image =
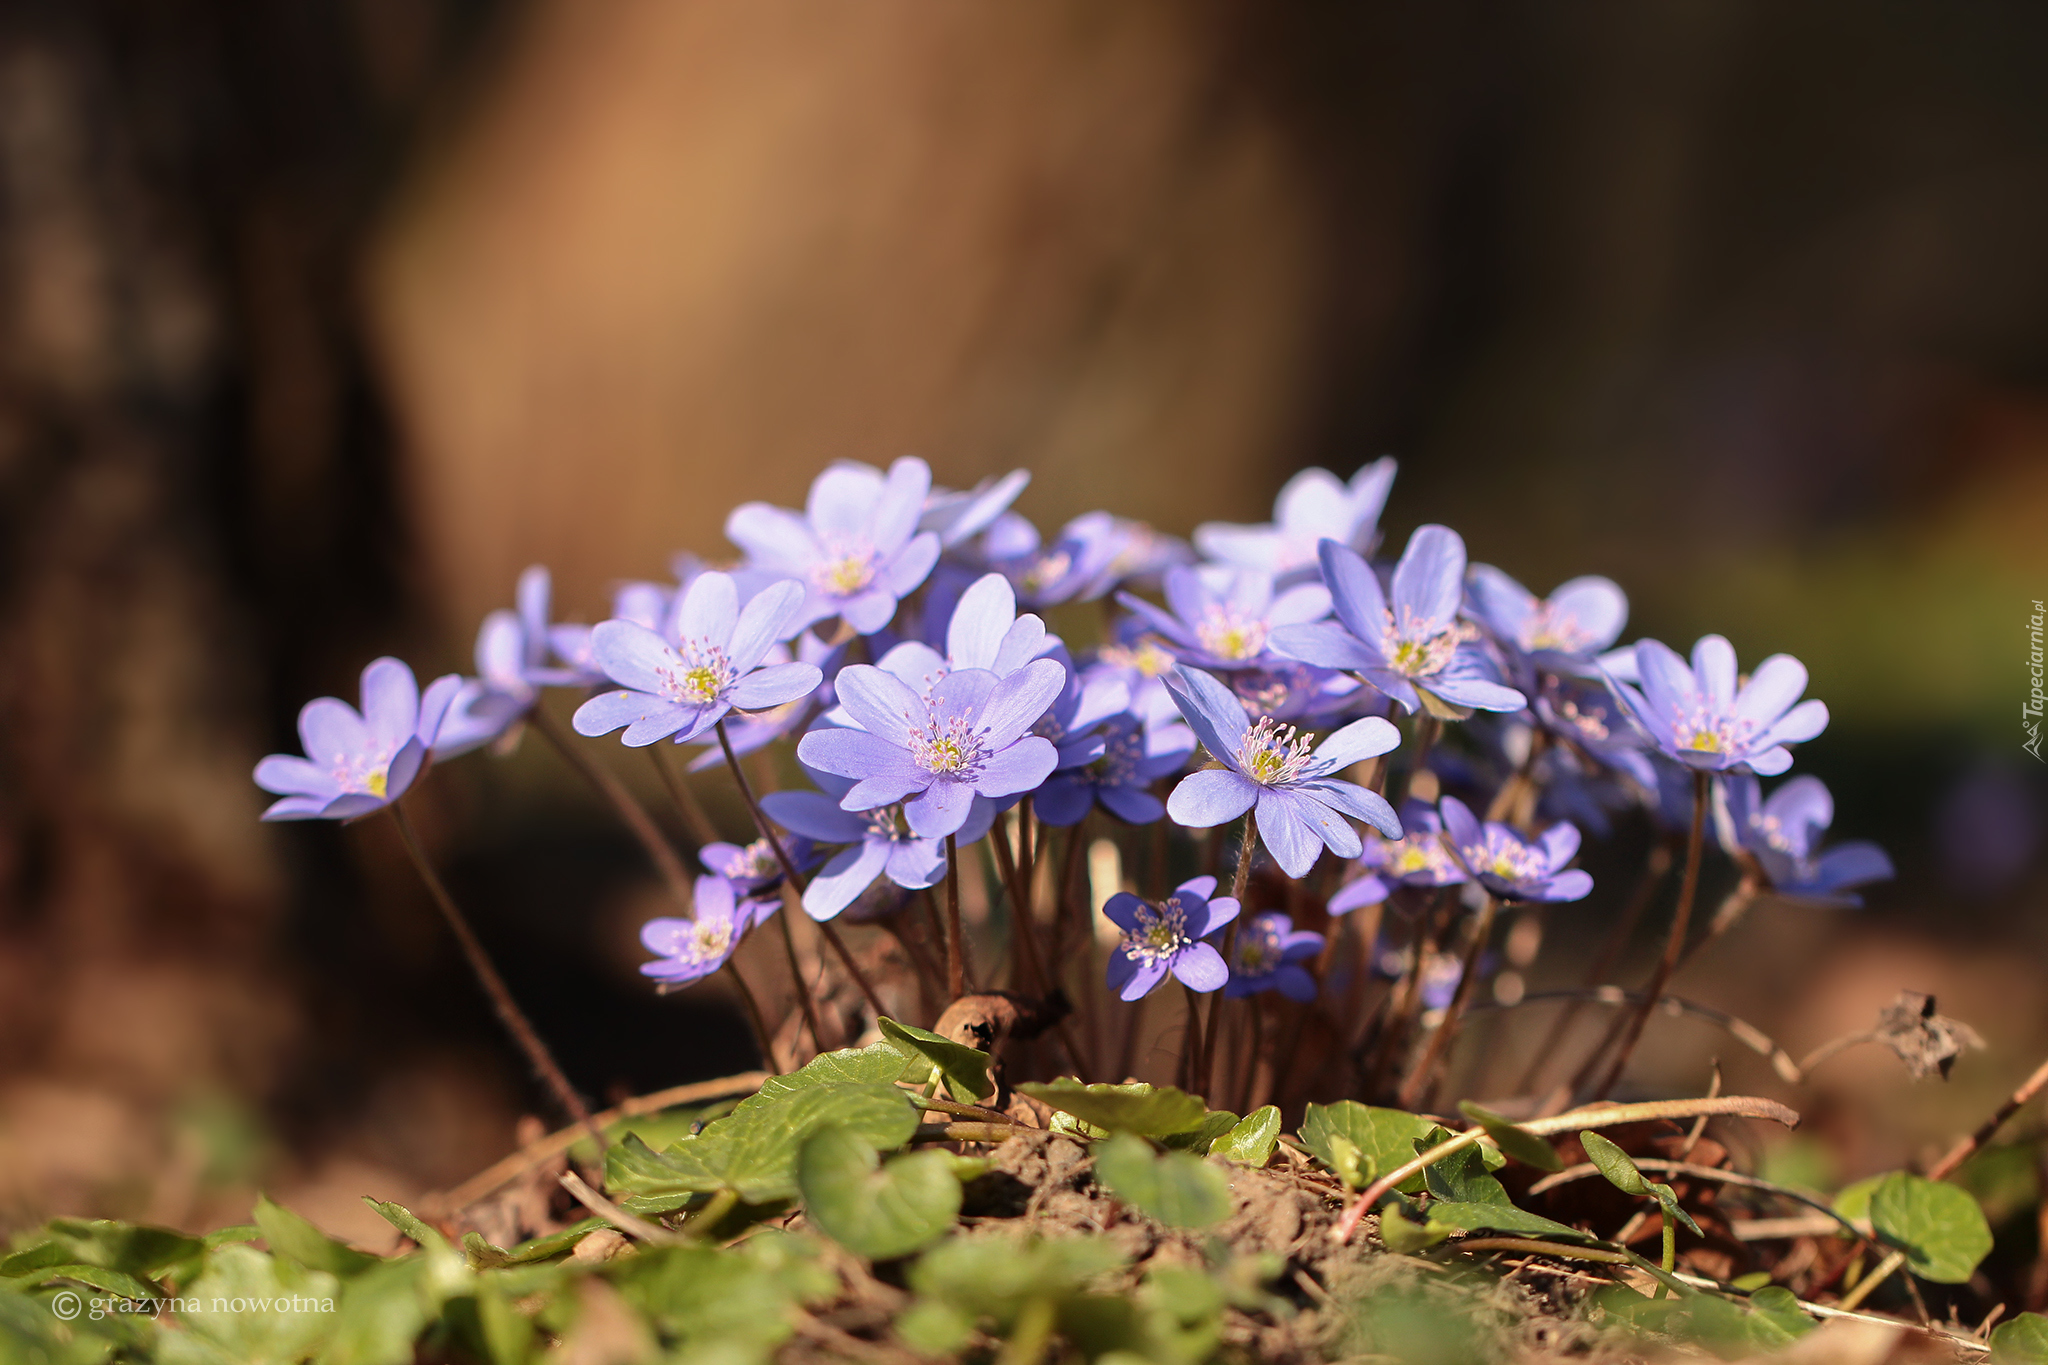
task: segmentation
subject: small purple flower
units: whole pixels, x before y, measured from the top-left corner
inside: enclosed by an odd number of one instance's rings
[[[955,598],[945,619],[945,655],[923,643],[910,640],[892,647],[876,664],[913,688],[928,687],[947,672],[959,669],[984,669],[1003,677],[1060,645],[1058,637],[1048,636],[1042,619],[1034,614],[1018,614],[1014,586],[1000,573],[988,573],[977,579]]]
[[[816,690],[783,705],[727,717],[726,736],[736,755],[744,755],[805,728],[814,716],[835,706],[834,680],[852,647],[852,638],[833,646],[821,642],[813,632],[805,631],[793,642],[796,661],[819,668],[823,681]],[[724,753],[715,736],[700,736],[697,742],[704,751],[690,761],[689,772],[725,765]],[[772,645],[763,658],[764,665],[788,663],[792,651],[787,645]]]
[[[458,755],[500,738],[529,712],[544,686],[576,686],[589,680],[577,667],[558,668],[547,665],[552,640],[549,619],[551,580],[546,567],[531,566],[521,574],[516,591],[517,612],[502,609],[491,612],[482,624],[475,645],[476,678],[464,680],[432,748],[438,760]]]
[[[1463,974],[1463,962],[1460,954],[1432,947],[1425,955],[1419,997],[1425,1008],[1432,1011],[1447,1009],[1454,998]],[[1408,973],[1416,959],[1416,946],[1397,943],[1392,935],[1383,932],[1375,949],[1372,967],[1374,974],[1397,981]],[[1490,955],[1482,955],[1481,964],[1482,973],[1488,967]]]
[[[1099,511],[1082,514],[1066,524],[1050,544],[1044,544],[1029,522],[1012,514],[996,520],[983,542],[987,566],[1012,580],[1026,604],[1042,607],[1074,600],[1095,600],[1126,581],[1145,578],[1192,557],[1184,543],[1159,533],[1142,523]]]
[[[1377,525],[1398,468],[1394,459],[1387,456],[1358,470],[1347,484],[1326,470],[1314,467],[1294,475],[1276,497],[1272,524],[1246,525],[1216,522],[1199,525],[1194,534],[1195,547],[1210,559],[1236,567],[1260,570],[1279,580],[1315,571],[1320,540],[1331,539],[1363,554],[1370,553],[1377,536]]]
[[[1809,677],[1804,666],[1787,654],[1764,659],[1749,680],[1738,687],[1736,655],[1726,638],[1710,634],[1696,642],[1690,667],[1670,648],[1655,640],[1638,641],[1631,660],[1637,686],[1618,669],[1607,669],[1608,683],[1658,748],[1695,771],[1739,771],[1774,776],[1792,765],[1787,744],[1808,741],[1824,731],[1829,717],[1825,704],[1816,699],[1798,702]]]
[[[1544,730],[1568,743],[1563,746],[1631,779],[1646,790],[1654,788],[1657,782],[1647,753],[1643,750],[1644,736],[1613,692],[1602,684],[1569,677],[1549,677],[1535,695],[1532,711]]]
[[[857,664],[841,670],[836,684],[839,701],[860,729],[813,730],[799,743],[798,757],[810,767],[856,779],[840,806],[849,811],[869,810],[901,801],[912,832],[926,839],[956,833],[967,819],[975,795],[993,798],[1033,791],[1052,772],[1058,755],[1052,742],[1027,732],[1058,696],[1067,672],[1055,659],[1037,659],[1002,679],[985,669],[952,670],[921,693],[878,667]]]
[[[709,874],[696,880],[693,893],[694,918],[657,918],[644,925],[641,934],[642,945],[661,960],[641,964],[640,972],[661,982],[664,989],[672,989],[702,979],[727,964],[748,930],[766,921],[777,909],[773,901],[739,898],[731,881]]]
[[[629,621],[656,632],[667,630],[680,594],[664,584],[635,580],[619,584],[615,590],[609,619]],[[560,623],[549,627],[549,643],[554,652],[567,666],[565,686],[603,686],[607,680],[592,653],[593,626],[577,623]]]
[[[958,491],[934,487],[930,489],[918,525],[919,530],[935,532],[939,537],[942,549],[948,549],[983,532],[1008,510],[1030,481],[1030,472],[1019,469],[999,477],[992,476],[983,480],[972,490]]]
[[[1295,729],[1264,718],[1251,724],[1236,696],[1214,676],[1183,666],[1166,682],[1180,710],[1204,747],[1224,766],[1192,773],[1178,784],[1168,800],[1168,814],[1183,827],[1202,828],[1222,824],[1256,807],[1258,835],[1289,877],[1303,877],[1325,846],[1344,859],[1359,855],[1362,843],[1345,816],[1364,820],[1389,837],[1401,837],[1401,824],[1383,796],[1330,776],[1359,761],[1388,752],[1399,744],[1399,732],[1386,720],[1370,716],[1334,731],[1311,753],[1312,736],[1297,737]]]
[[[396,801],[418,776],[463,680],[453,673],[433,680],[422,696],[411,668],[395,658],[381,657],[367,666],[361,676],[362,712],[337,699],[325,697],[308,702],[300,712],[298,726],[306,757],[270,754],[255,767],[254,779],[261,788],[283,797],[263,812],[262,820],[349,819],[371,813]]]
[[[1178,665],[1173,653],[1156,636],[1129,629],[1117,631],[1118,642],[1100,647],[1084,674],[1091,680],[1101,676],[1121,682],[1130,694],[1130,710],[1146,725],[1179,724],[1179,712],[1163,681]]]
[[[595,737],[626,726],[623,743],[638,748],[673,735],[680,744],[705,733],[733,708],[750,711],[782,706],[817,689],[823,676],[817,667],[799,661],[757,667],[800,606],[805,592],[800,584],[785,581],[766,588],[740,609],[735,581],[724,573],[706,572],[690,586],[676,612],[675,645],[648,628],[629,621],[606,621],[593,630],[592,657],[621,688],[599,693],[579,707],[571,722],[579,734]]]
[[[1349,674],[1271,655],[1261,667],[1231,670],[1222,679],[1240,699],[1248,714],[1320,729],[1339,715],[1383,714],[1388,707],[1384,697]]]
[[[750,566],[778,577],[795,577],[807,591],[788,626],[791,631],[837,615],[859,634],[871,634],[889,624],[901,599],[922,584],[938,559],[939,534],[916,530],[932,480],[927,464],[914,456],[897,459],[886,474],[869,466],[848,461],[832,465],[813,482],[804,515],[755,501],[733,511],[726,524],[726,536],[748,553]]]
[[[704,845],[699,851],[698,858],[710,873],[725,878],[743,895],[757,895],[773,891],[785,879],[782,866],[767,838],[761,837],[743,846],[720,841]],[[808,838],[797,836],[783,840],[784,850],[801,873],[821,860]]]
[[[808,769],[821,791],[781,791],[762,797],[763,812],[786,830],[821,844],[844,844],[807,886],[803,898],[804,909],[816,920],[830,920],[855,903],[877,878],[886,875],[894,884],[911,890],[933,886],[943,879],[946,866],[943,837],[921,838],[903,831],[894,805],[855,814],[842,808],[839,802],[855,784],[834,774]],[[985,835],[996,813],[993,802],[977,801],[957,837],[970,842]]]
[[[1279,627],[1271,637],[1274,651],[1313,664],[1357,673],[1413,713],[1421,707],[1444,719],[1464,719],[1472,710],[1519,711],[1527,702],[1522,693],[1498,682],[1495,666],[1478,644],[1476,628],[1458,620],[1466,558],[1463,541],[1447,527],[1426,524],[1415,531],[1394,571],[1389,599],[1370,566],[1355,552],[1331,539],[1321,543],[1321,564],[1337,621]]]
[[[1357,864],[1366,872],[1339,889],[1329,902],[1328,911],[1333,916],[1387,900],[1398,887],[1436,888],[1463,883],[1468,879],[1441,841],[1443,825],[1436,810],[1426,803],[1412,799],[1405,801],[1399,813],[1404,837],[1389,840],[1372,831],[1365,836]]]
[[[1239,998],[1275,989],[1288,998],[1303,1003],[1314,999],[1318,990],[1314,977],[1298,963],[1321,952],[1325,936],[1311,931],[1294,931],[1290,916],[1271,912],[1256,915],[1240,926],[1230,957],[1230,978],[1224,989],[1225,998]]]
[[[1525,839],[1508,825],[1490,821],[1482,824],[1461,801],[1447,795],[1439,803],[1445,834],[1475,879],[1498,899],[1514,901],[1565,902],[1583,899],[1594,886],[1590,874],[1578,869],[1563,870],[1579,851],[1580,833],[1571,823],[1556,823],[1535,840]]]
[[[1034,795],[1034,811],[1046,824],[1062,828],[1076,825],[1098,803],[1118,818],[1132,824],[1151,824],[1166,815],[1166,807],[1151,790],[1153,783],[1182,769],[1195,748],[1193,733],[1180,723],[1149,727],[1128,713],[1111,717],[1090,738],[1088,748],[1099,746],[1099,753],[1077,766],[1067,760],[1076,747],[1062,746],[1060,767]]]
[[[1851,888],[1894,877],[1893,863],[1879,846],[1867,841],[1848,841],[1822,852],[1819,845],[1835,814],[1831,794],[1819,778],[1807,775],[1790,778],[1764,799],[1758,779],[1751,775],[1734,772],[1721,779],[1722,800],[1717,811],[1724,847],[1753,855],[1775,893],[1783,897],[1820,905],[1861,906],[1863,900]]]
[[[1304,583],[1276,594],[1272,574],[1257,570],[1233,570],[1216,566],[1176,566],[1167,570],[1163,582],[1170,612],[1129,593],[1118,593],[1118,602],[1141,618],[1147,626],[1172,643],[1182,660],[1210,670],[1254,669],[1275,661],[1266,644],[1275,627],[1313,622],[1330,614],[1330,592],[1319,583]]]
[[[1108,961],[1107,983],[1126,1003],[1142,998],[1163,982],[1170,973],[1194,991],[1212,992],[1226,985],[1230,972],[1218,949],[1202,940],[1221,929],[1239,914],[1239,901],[1229,897],[1211,899],[1217,885],[1215,877],[1199,876],[1180,885],[1163,903],[1155,905],[1124,891],[1110,896],[1102,913],[1124,932]]]
[[[1558,587],[1547,599],[1540,598],[1498,568],[1483,564],[1472,566],[1467,587],[1474,614],[1502,642],[1543,669],[1560,672],[1588,673],[1591,657],[1611,646],[1627,621],[1628,607],[1626,596],[1614,582],[1598,575],[1575,578]]]

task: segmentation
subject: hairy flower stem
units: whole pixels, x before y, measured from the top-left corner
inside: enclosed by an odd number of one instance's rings
[[[757,830],[769,844],[783,871],[786,882],[794,894],[791,898],[799,903],[806,884],[794,865],[773,825],[764,815],[727,736],[725,722],[721,719],[715,727],[724,756]],[[814,921],[877,1017],[887,1012],[877,993],[832,925],[826,921]],[[781,924],[794,962],[794,948],[786,918]],[[805,997],[808,1003],[809,991],[805,986]],[[807,1004],[807,1016],[812,1013]]]
[[[1000,816],[990,830],[989,839],[999,872],[1010,898],[1013,936],[1017,946],[1017,962],[1023,969],[1026,988],[1042,995],[1048,986],[1035,939],[1029,900],[1017,860],[1012,851],[1008,832]]]
[[[1412,1109],[1433,1084],[1439,1068],[1447,1057],[1475,988],[1481,955],[1491,936],[1499,905],[1498,899],[1488,894],[1461,965],[1461,974],[1453,997],[1441,1021],[1433,1032],[1420,1060],[1403,1082],[1399,1094],[1400,1107]]]
[[[394,802],[388,808],[407,852],[435,904],[456,937],[474,974],[491,1000],[499,1018],[564,1111],[591,1136],[601,1154],[608,1146],[605,1136],[514,998],[420,845],[411,824],[400,803]]]
[[[1238,927],[1243,922],[1250,872],[1257,844],[1256,810],[1247,810],[1236,869],[1232,885],[1232,894],[1240,909],[1226,927],[1221,951],[1227,965],[1231,961]],[[1202,1059],[1212,1069],[1218,1052],[1219,1023],[1225,998],[1219,987],[1210,1006],[1202,1048]],[[1198,1075],[1197,1082],[1205,1094],[1216,1080],[1206,1070]]]
[[[1205,1059],[1202,1054],[1203,1033],[1202,996],[1183,982],[1187,1005],[1187,1016],[1181,1062],[1181,1088],[1191,1094],[1199,1095],[1204,1087],[1203,1080]]]
[[[1426,711],[1417,713],[1414,737],[1414,750],[1409,764],[1404,773],[1401,798],[1389,798],[1397,809],[1406,797],[1415,794],[1416,778],[1427,770],[1427,761],[1436,740],[1442,729],[1442,723]]]
[[[1694,806],[1681,889],[1665,951],[1643,994],[1643,999],[1632,1015],[1612,1063],[1594,1092],[1594,1099],[1604,1099],[1618,1082],[1665,987],[1683,955],[1702,862],[1705,816],[1708,803],[1710,775],[1703,771],[1694,773]]]
[[[657,743],[646,748],[654,767],[690,835],[701,846],[717,842],[719,837],[716,827],[688,785],[686,774],[677,772],[670,755],[674,746]]]
[[[750,786],[733,753],[722,722],[715,727],[730,770],[755,821],[756,827],[764,832],[783,867],[789,892],[785,894],[783,907],[776,919],[795,993],[808,1031],[818,1052],[825,1052],[829,1048],[820,1026],[816,1005],[809,983],[803,973],[790,924],[790,917],[796,910],[798,901],[792,867],[778,840],[771,834],[754,798]]]
[[[773,1047],[773,1037],[767,1027],[758,1000],[732,960],[728,958],[721,969],[726,972],[740,997],[764,1064],[772,1073],[781,1074],[787,1069]]]
[[[656,867],[673,898],[686,916],[694,916],[691,880],[677,852],[645,808],[619,778],[607,768],[591,759],[544,709],[536,706],[531,713],[532,723],[566,761],[610,803]]]
[[[1431,906],[1418,915],[1411,946],[1411,959],[1388,1001],[1382,1033],[1377,1042],[1366,1077],[1368,1094],[1379,1093],[1389,1073],[1396,1067],[1422,1005],[1423,974],[1437,944],[1437,923],[1457,895],[1456,886],[1441,889]]]
[[[951,999],[957,1000],[967,993],[961,918],[957,844],[955,835],[949,833],[946,837],[946,882],[948,895],[946,935],[948,993]]]

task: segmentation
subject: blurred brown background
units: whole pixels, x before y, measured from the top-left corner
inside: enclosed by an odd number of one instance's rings
[[[248,771],[312,694],[352,695],[362,662],[394,651],[427,673],[466,666],[472,629],[530,561],[554,567],[564,615],[592,619],[616,578],[659,575],[677,548],[719,557],[725,511],[747,497],[792,504],[824,462],[921,453],[951,485],[1022,464],[1038,475],[1022,506],[1045,526],[1101,505],[1181,533],[1203,518],[1257,519],[1291,470],[1401,456],[1388,533],[1440,519],[1533,587],[1604,571],[1632,592],[1632,635],[1730,634],[1746,664],[1780,648],[1803,657],[1836,722],[1800,759],[1837,788],[1839,833],[1885,841],[1903,874],[1860,915],[1772,910],[1714,949],[1680,986],[1803,1047],[1860,1026],[1903,985],[1932,990],[1991,1041],[1946,1088],[1845,1061],[1839,1103],[1883,1114],[1896,1155],[1970,1121],[2046,1046],[2042,769],[2019,751],[2026,626],[2048,543],[2048,10],[2003,5],[1308,5],[579,0],[14,0],[0,14],[0,1228],[61,1210],[232,1222],[263,1183],[338,1230],[371,1235],[355,1196],[413,1197],[499,1155],[533,1097],[380,827],[263,828]],[[451,765],[429,793],[436,850],[583,1088],[627,1094],[744,1065],[746,1048],[714,1006],[649,996],[634,970],[645,869],[547,753]],[[1724,1040],[1669,1027],[1643,1080],[1696,1088]],[[1581,912],[1589,934],[1613,913],[1627,867],[1588,860],[1606,890]],[[1731,1084],[1769,1085],[1765,1072],[1730,1056]],[[1571,976],[1564,922],[1546,971]]]

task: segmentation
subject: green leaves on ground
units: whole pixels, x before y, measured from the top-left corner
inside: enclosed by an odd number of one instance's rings
[[[1281,1113],[1277,1106],[1266,1105],[1242,1119],[1210,1147],[1211,1153],[1221,1155],[1234,1163],[1256,1169],[1264,1167],[1272,1157],[1281,1128]]]
[[[278,1365],[302,1359],[327,1332],[342,1286],[335,1274],[303,1267],[244,1245],[228,1245],[208,1255],[204,1272],[180,1289],[179,1298],[199,1307],[180,1312],[185,1331],[164,1337],[161,1358],[255,1365]]]
[[[1328,1106],[1308,1103],[1298,1134],[1302,1142],[1322,1164],[1356,1189],[1417,1156],[1416,1140],[1427,1137],[1437,1127],[1431,1120],[1403,1111],[1370,1106],[1344,1099]],[[1419,1192],[1424,1186],[1420,1173],[1398,1187],[1405,1193]]]
[[[1466,1100],[1458,1107],[1466,1116],[1481,1125],[1502,1151],[1517,1160],[1538,1169],[1553,1173],[1563,1169],[1563,1162],[1549,1142],[1505,1117]]]
[[[1665,1218],[1680,1224],[1697,1236],[1703,1235],[1697,1223],[1680,1206],[1675,1192],[1670,1185],[1648,1180],[1627,1154],[1610,1140],[1589,1129],[1580,1133],[1581,1142],[1590,1160],[1608,1181],[1623,1192],[1638,1197],[1655,1198]]]
[[[953,1099],[972,1102],[992,1094],[994,1089],[988,1078],[989,1054],[926,1030],[882,1017],[876,1022],[887,1043],[913,1064],[919,1058],[929,1063],[930,1078],[942,1079]]]
[[[1114,1136],[1095,1147],[1095,1173],[1097,1180],[1115,1196],[1159,1222],[1171,1227],[1196,1228],[1211,1226],[1229,1215],[1232,1205],[1228,1179],[1220,1169],[1185,1151],[1155,1152],[1144,1139],[1127,1133]]]
[[[1200,1129],[1209,1111],[1202,1099],[1171,1087],[1156,1087],[1143,1083],[1085,1085],[1072,1077],[1062,1077],[1050,1083],[1022,1083],[1015,1088],[1051,1107],[1104,1130],[1161,1138]]]
[[[849,1129],[835,1125],[821,1128],[804,1143],[798,1162],[798,1180],[808,1220],[852,1252],[878,1260],[904,1256],[933,1242],[954,1225],[963,1195],[948,1152],[929,1150],[896,1157],[882,1164],[875,1148]]]
[[[2048,1365],[2048,1318],[2032,1312],[2024,1312],[1994,1329],[1989,1338],[1991,1365]]]
[[[328,1237],[303,1217],[271,1201],[267,1196],[259,1195],[252,1215],[273,1252],[309,1269],[345,1277],[359,1272],[379,1263],[381,1258],[356,1250]]]
[[[1880,1179],[1869,1195],[1869,1217],[1877,1239],[1906,1254],[1909,1269],[1921,1278],[1940,1283],[1965,1283],[1993,1246],[1992,1232],[1976,1200],[1965,1189],[1902,1172],[1894,1172]]]

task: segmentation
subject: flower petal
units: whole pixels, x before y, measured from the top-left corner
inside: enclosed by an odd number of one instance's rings
[[[254,779],[257,785],[267,791],[281,795],[330,798],[339,793],[340,788],[331,771],[298,756],[274,754],[262,759],[254,770]]]
[[[1761,726],[1770,726],[1789,710],[1804,692],[1808,682],[1808,673],[1804,665],[1790,655],[1778,654],[1764,660],[1735,697],[1734,708],[1736,714]]]
[[[903,456],[892,462],[865,529],[871,542],[885,554],[892,552],[909,540],[916,529],[932,484],[931,471],[926,462],[914,456]],[[938,536],[926,531],[935,550],[938,546]]]
[[[1268,648],[1274,653],[1321,667],[1346,670],[1381,668],[1385,662],[1380,650],[1357,637],[1349,627],[1337,622],[1321,621],[1309,624],[1277,626],[1268,637]]]
[[[798,757],[805,766],[857,780],[888,774],[920,774],[907,749],[864,730],[846,729],[818,729],[805,734],[798,743]],[[850,810],[865,809],[860,806],[845,806]]]
[[[299,714],[298,727],[306,757],[322,765],[351,764],[365,757],[370,746],[370,734],[359,713],[339,699],[322,696],[306,703]]]
[[[1451,624],[1461,602],[1467,557],[1463,541],[1456,532],[1442,525],[1429,524],[1416,528],[1395,569],[1391,583],[1390,603],[1397,628],[1408,638],[1437,633]]]
[[[1067,669],[1058,659],[1037,659],[996,682],[981,709],[978,724],[987,732],[983,742],[995,749],[1005,748],[1027,732],[1047,711],[1066,685]]]
[[[1118,818],[1133,825],[1153,824],[1166,815],[1166,807],[1154,794],[1140,787],[1105,785],[1097,788],[1096,795],[1100,804]]]
[[[821,537],[865,537],[884,489],[884,475],[871,466],[851,461],[838,461],[815,477],[809,491],[805,510],[809,523]]]
[[[1371,568],[1358,552],[1334,540],[1326,539],[1318,544],[1318,555],[1325,584],[1331,591],[1333,612],[1351,634],[1361,640],[1376,641],[1381,638],[1389,619],[1385,596]]]
[[[1351,817],[1365,821],[1391,840],[1402,837],[1402,824],[1392,807],[1382,796],[1366,788],[1333,779],[1323,779],[1303,784],[1300,790],[1317,801]]]
[[[1229,978],[1228,968],[1220,953],[1209,944],[1197,942],[1175,956],[1172,961],[1171,970],[1174,976],[1191,989],[1200,992],[1212,992],[1224,986]]]
[[[1242,738],[1249,726],[1243,707],[1233,692],[1211,674],[1179,665],[1173,672],[1161,676],[1176,706],[1205,748],[1221,763],[1236,764]]]
[[[976,580],[961,596],[953,612],[947,631],[947,656],[953,666],[994,670],[998,651],[1005,635],[1017,619],[1015,589],[1002,574],[989,573]]]
[[[1720,709],[1732,704],[1736,694],[1737,658],[1732,645],[1722,636],[1710,634],[1696,642],[1692,656],[1692,670],[1702,694]]]
[[[1033,791],[1050,776],[1057,764],[1057,749],[1049,741],[1037,736],[1028,736],[984,759],[971,784],[972,790],[987,797],[999,797]]]
[[[712,571],[700,574],[685,591],[676,611],[675,630],[679,641],[699,641],[723,650],[730,644],[739,609],[737,586],[730,574]]]
[[[905,818],[913,833],[923,838],[936,838],[956,833],[965,822],[974,796],[974,790],[968,784],[949,777],[941,777],[923,791],[904,802]]]
[[[1804,742],[1814,738],[1824,731],[1829,721],[1829,712],[1825,703],[1817,699],[1809,699],[1794,707],[1768,731],[1768,742],[1780,744]]]
[[[850,843],[862,841],[867,836],[868,822],[860,816],[841,808],[837,799],[822,792],[795,790],[764,794],[760,799],[761,808],[777,825],[796,834],[824,843]]]
[[[1254,781],[1229,769],[1203,769],[1183,778],[1167,799],[1167,812],[1176,823],[1188,828],[1207,828],[1224,823],[1241,815],[1258,801],[1262,789]]]
[[[813,692],[822,684],[823,674],[814,664],[790,662],[759,669],[746,676],[731,690],[730,699],[732,706],[745,710],[757,711],[787,704]]]
[[[1468,807],[1456,797],[1447,795],[1441,798],[1438,807],[1444,830],[1460,851],[1479,848],[1484,842],[1484,831]]]
[[[939,539],[935,533],[925,532],[917,535],[884,562],[877,572],[876,582],[899,598],[912,592],[925,581],[936,564],[940,553]]]
[[[370,739],[380,753],[393,752],[417,731],[419,692],[413,671],[401,661],[387,656],[372,661],[363,671],[361,678],[362,714]]]
[[[599,669],[613,681],[631,690],[654,695],[664,695],[674,675],[684,667],[683,657],[655,631],[629,621],[613,619],[594,626],[591,637],[591,658]]]
[[[823,921],[833,918],[854,902],[880,876],[889,857],[889,845],[884,841],[876,840],[856,844],[833,857],[811,880],[802,897],[803,907],[813,920]]]
[[[1307,875],[1324,846],[1317,834],[1300,815],[1286,793],[1265,789],[1259,793],[1257,808],[1259,837],[1287,876],[1297,878]]]
[[[725,528],[727,538],[746,552],[751,562],[757,566],[798,574],[804,573],[823,555],[809,523],[796,513],[761,502],[749,502],[735,509],[728,517]]]
[[[1337,772],[1365,759],[1382,755],[1398,747],[1401,736],[1397,728],[1383,718],[1367,717],[1348,724],[1326,737],[1315,751],[1314,758],[1323,772]]]
[[[868,665],[849,665],[841,670],[833,682],[838,703],[867,731],[890,744],[907,750],[913,732],[920,727],[926,712],[924,700],[900,679],[878,668]]]
[[[774,643],[795,632],[794,623],[803,606],[807,592],[804,584],[792,579],[771,584],[757,592],[740,611],[733,628],[727,651],[728,659],[736,672],[744,673],[756,666]]]

